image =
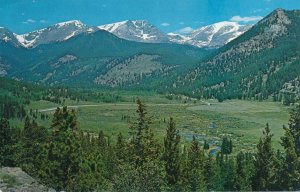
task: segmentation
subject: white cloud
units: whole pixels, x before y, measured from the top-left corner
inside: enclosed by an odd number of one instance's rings
[[[162,25],[160,26],[168,27],[166,26],[170,26],[170,24],[165,22],[160,24]]]
[[[182,22],[179,22],[180,25],[184,25],[186,23]]]
[[[191,27],[187,27],[183,28],[179,30],[175,31],[175,33],[182,34],[186,34],[192,32],[194,29]]]
[[[46,23],[46,20],[40,20],[40,23]]]
[[[37,22],[33,19],[27,19],[27,20],[21,23],[25,24],[29,24]]]
[[[256,22],[264,18],[260,16],[253,16],[245,17],[237,16],[233,16],[230,20],[230,21],[237,22],[241,22],[245,23],[252,22]]]

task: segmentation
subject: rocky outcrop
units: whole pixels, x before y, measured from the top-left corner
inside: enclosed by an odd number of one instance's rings
[[[0,168],[0,191],[7,192],[55,192],[55,190],[51,189],[48,188],[40,184],[34,179],[19,168],[3,167],[4,168]]]

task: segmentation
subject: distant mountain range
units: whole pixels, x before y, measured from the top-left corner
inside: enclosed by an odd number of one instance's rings
[[[97,87],[136,87],[146,85],[152,87],[157,86],[160,82],[167,81],[194,66],[211,51],[197,48],[192,46],[169,43],[144,43],[122,39],[109,32],[95,28],[89,27],[77,21],[71,21],[57,24],[48,28],[23,35],[16,35],[6,29],[2,28],[0,43],[0,76],[6,76],[15,79],[53,85],[61,85]]]
[[[54,42],[63,41],[82,33],[91,33],[100,30],[105,30],[115,35],[120,38],[132,41],[148,43],[170,43],[185,44],[203,48],[218,48],[224,45],[245,32],[252,26],[248,25],[240,25],[234,22],[222,22],[199,28],[187,34],[183,35],[172,33],[166,34],[164,33],[156,27],[145,20],[130,21],[130,20],[95,27],[88,26],[77,20],[65,22],[56,24],[43,29],[20,35],[15,34],[4,28],[0,28],[1,39],[8,41],[12,41],[15,45],[30,48],[35,47],[42,44],[46,44]]]
[[[272,96],[274,100],[280,100],[293,98],[300,96],[300,10],[288,11],[281,9],[277,9],[253,26],[243,26],[230,22],[223,22],[200,28],[184,35],[172,34],[165,34],[146,21],[127,21],[96,27],[90,27],[78,21],[71,21],[54,25],[44,29],[21,35],[17,35],[4,28],[0,28],[0,76],[50,85],[64,85],[80,87],[110,87],[124,89],[150,89],[165,93],[176,93],[201,98],[218,98],[219,100],[235,98],[245,98],[266,99]],[[219,47],[219,49],[206,49]]]
[[[126,21],[100,26],[99,25],[99,29],[102,29],[114,34],[120,38],[126,39],[132,41],[151,43],[165,43],[169,42],[169,40],[166,34],[161,31],[156,27],[145,20],[141,20],[133,21],[128,20]]]
[[[189,34],[182,35],[171,33],[168,34],[169,40],[176,43],[183,44],[187,44],[199,47],[218,48],[223,46],[231,41],[241,35],[252,27],[252,25],[241,25],[235,22],[221,22],[199,28],[188,33]]]

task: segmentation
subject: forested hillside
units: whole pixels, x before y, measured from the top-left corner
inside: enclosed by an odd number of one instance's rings
[[[199,63],[198,67],[192,70],[186,75],[178,79],[175,83],[177,93],[182,93],[196,97],[200,97],[209,98],[214,97],[220,100],[238,98],[264,100],[271,96],[276,101],[284,101],[284,103],[294,102],[299,96],[300,52],[300,38],[299,34],[300,28],[300,11],[286,11],[279,8],[259,22],[248,31],[222,48],[211,58]],[[174,85],[169,86],[173,89]]]
[[[16,118],[20,120],[24,119],[27,114],[28,116],[30,112],[25,110],[26,106],[30,104],[30,102],[42,100],[51,102],[63,105],[65,100],[69,99],[75,101],[88,101],[86,100],[97,102],[117,102],[122,100],[122,97],[116,94],[111,93],[104,91],[95,93],[93,90],[77,90],[71,89],[64,87],[47,87],[18,81],[0,77],[0,116],[7,118]],[[33,115],[31,110],[30,115]]]
[[[171,80],[196,65],[199,60],[213,51],[198,48],[190,46],[167,43],[155,44],[134,42],[121,39],[106,31],[100,30],[92,33],[83,33],[64,41],[51,43],[38,46],[34,48],[27,48],[16,46],[10,42],[0,41],[0,75],[21,80],[35,82],[40,84],[55,85],[66,85],[80,87],[98,87],[96,88],[111,87],[126,88],[130,86],[134,88],[140,87],[144,87],[152,89]],[[114,78],[119,78],[119,81],[113,81]]]
[[[233,142],[224,136],[221,151],[216,157],[207,152],[210,147],[207,143],[201,144],[194,136],[190,144],[184,144],[176,127],[176,120],[170,118],[165,134],[163,142],[158,140],[151,124],[151,114],[148,114],[146,106],[137,100],[136,118],[127,129],[131,136],[127,138],[120,134],[114,139],[100,130],[98,135],[90,134],[81,130],[74,110],[70,110],[66,107],[56,109],[50,127],[42,127],[26,116],[22,129],[12,128],[6,118],[2,118],[0,122],[0,166],[18,166],[47,186],[60,191],[164,191],[232,191],[238,190],[247,191],[253,190],[257,191],[278,190],[300,190],[299,181],[300,177],[299,166],[300,149],[299,142],[299,129],[300,107],[295,108],[291,114],[289,127],[284,127],[285,133],[281,140],[282,150],[275,151],[272,145],[273,134],[267,124],[261,138],[258,142],[255,153],[237,152],[236,156],[231,154],[235,150]]]

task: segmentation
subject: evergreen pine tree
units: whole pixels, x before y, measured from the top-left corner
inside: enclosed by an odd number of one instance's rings
[[[13,155],[12,147],[13,143],[13,138],[12,131],[10,127],[9,122],[7,119],[3,118],[1,119],[0,120],[0,166],[14,166]]]
[[[58,190],[65,190],[72,191],[76,190],[78,178],[82,156],[81,143],[78,130],[76,116],[74,110],[68,110],[66,106],[61,109],[57,108],[54,114],[51,128],[52,130],[52,134],[50,138],[50,142],[47,149],[48,153],[47,164],[49,165],[45,169],[46,174],[45,175],[44,181],[54,188]]]
[[[253,190],[267,190],[270,188],[271,182],[270,178],[271,178],[274,173],[273,166],[274,156],[274,152],[272,146],[272,140],[273,134],[271,134],[270,129],[268,124],[267,124],[264,131],[263,132],[263,136],[260,140],[257,146],[257,150],[256,157],[254,163],[256,170],[253,179]]]
[[[289,126],[290,132],[294,140],[296,152],[298,157],[300,157],[300,105],[297,106],[297,107],[293,109],[290,115]]]
[[[126,152],[127,148],[126,150],[126,144],[123,136],[120,132],[117,137],[117,142],[115,147],[115,151],[117,159],[119,163],[124,162],[128,159]]]
[[[283,137],[281,137],[281,145],[283,146],[285,153],[284,159],[282,165],[282,166],[279,172],[280,176],[280,181],[278,185],[279,186],[281,187],[281,190],[291,190],[293,191],[299,189],[300,185],[300,179],[299,160],[296,151],[295,141],[292,134],[291,135],[291,130],[285,127],[284,126],[285,133]]]
[[[132,176],[126,175],[119,181],[127,181],[121,183],[118,181],[116,181],[116,185],[126,188],[129,186],[125,186],[128,180],[134,179],[134,183],[130,183],[139,191],[159,191],[164,183],[163,178],[164,176],[163,165],[159,158],[160,156],[160,148],[159,144],[155,138],[154,139],[154,134],[149,126],[151,122],[147,115],[147,112],[144,104],[137,98],[137,103],[138,107],[137,111],[137,119],[130,128],[131,130],[131,141],[128,146],[129,164],[121,166],[121,171],[127,171],[132,172]]]
[[[48,137],[47,131],[44,127],[39,127],[35,121],[30,122],[30,120],[28,116],[25,119],[24,127],[22,133],[20,141],[21,143],[22,148],[21,157],[19,162],[22,168],[27,172],[33,174],[37,174],[39,170],[43,151],[43,144],[47,141]]]
[[[166,136],[164,140],[164,148],[163,159],[165,166],[167,184],[170,190],[173,191],[177,188],[178,188],[177,184],[178,184],[180,177],[180,153],[179,149],[180,137],[179,133],[175,126],[175,122],[174,124],[173,118],[170,118],[167,131]]]
[[[151,121],[149,117],[147,116],[147,112],[144,104],[142,104],[141,100],[137,98],[137,102],[138,108],[136,112],[138,116],[136,122],[134,122],[130,128],[131,130],[131,135],[132,137],[131,144],[133,148],[133,161],[136,167],[140,167],[141,166],[148,160],[158,158],[158,144],[154,138],[154,134],[150,128]]]
[[[203,149],[206,150],[210,149],[209,148],[209,144],[205,139]]]
[[[254,166],[253,161],[252,154],[240,152],[240,153],[237,154],[236,159],[236,180],[235,187],[236,185],[236,190],[241,191],[252,191],[252,182],[251,180],[253,176],[254,172]]]
[[[196,139],[194,136],[190,147],[188,151],[187,165],[184,171],[184,177],[186,177],[186,182],[188,183],[184,183],[182,184],[186,186],[189,191],[206,191],[206,187],[203,168],[204,170],[204,163],[205,159],[204,154],[200,147],[199,143]]]

